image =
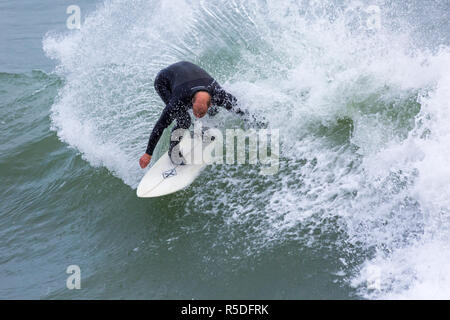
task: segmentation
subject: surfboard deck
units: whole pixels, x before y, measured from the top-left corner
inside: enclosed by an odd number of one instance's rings
[[[215,141],[203,142],[201,137],[195,136],[191,139],[189,131],[184,136],[180,143],[180,150],[184,157],[189,160],[187,164],[181,165],[174,164],[171,160],[167,152],[152,166],[142,179],[137,188],[137,196],[143,198],[157,197],[170,194],[181,190],[189,186],[198,176],[207,165],[207,161],[203,161],[197,165],[191,158],[196,152],[197,156],[201,152],[203,156],[203,160],[209,160],[204,158],[210,156],[215,146]]]

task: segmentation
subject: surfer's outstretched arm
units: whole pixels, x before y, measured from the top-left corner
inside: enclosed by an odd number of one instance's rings
[[[214,84],[214,88],[212,100],[213,104],[219,106],[224,107],[224,108],[237,114],[242,116],[246,113],[237,106],[238,105],[237,98],[228,92],[223,89],[216,81]]]
[[[156,123],[149,138],[149,141],[147,146],[146,153],[147,154],[151,156],[163,132],[172,122],[174,120],[172,107],[169,103],[164,109],[159,119]]]
[[[173,119],[173,112],[171,104],[168,104],[164,109],[159,119],[155,125],[150,136],[145,154],[141,157],[139,161],[141,168],[145,168],[149,164],[154,150],[165,128],[166,128],[172,123]]]
[[[215,104],[235,113],[243,117],[246,122],[252,126],[261,127],[266,127],[267,125],[266,120],[261,120],[253,114],[252,114],[247,110],[243,109],[238,106],[238,102],[236,98],[231,94],[224,90],[220,85],[216,84],[215,88],[214,101]]]

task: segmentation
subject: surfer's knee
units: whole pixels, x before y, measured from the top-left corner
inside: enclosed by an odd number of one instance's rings
[[[174,165],[184,165],[187,163],[186,162],[181,152],[180,147],[180,142],[178,141],[172,141],[170,145],[168,153],[169,153],[169,157]]]

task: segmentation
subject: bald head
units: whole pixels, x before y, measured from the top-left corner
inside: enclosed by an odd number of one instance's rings
[[[200,91],[194,94],[192,101],[193,105],[193,113],[196,118],[202,118],[207,112],[207,111],[211,104],[211,97],[209,93],[205,91]]]

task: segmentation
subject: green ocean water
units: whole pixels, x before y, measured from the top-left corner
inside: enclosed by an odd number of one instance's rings
[[[81,30],[66,30],[66,3],[0,3],[3,14],[0,69],[0,299],[306,299],[449,298],[450,279],[444,271],[450,264],[448,252],[450,195],[446,165],[450,151],[447,136],[449,72],[448,27],[449,6],[447,1],[409,2],[403,6],[395,2],[377,1],[383,25],[379,30],[367,29],[369,3],[338,1],[309,2],[221,1],[202,2],[114,1],[81,4],[83,22]],[[163,106],[153,88],[154,77],[161,68],[180,60],[190,60],[204,67],[238,98],[242,106],[268,120],[270,128],[281,129],[280,170],[273,176],[260,176],[258,165],[209,165],[188,189],[156,199],[137,199],[135,187],[145,172],[137,166],[151,130]],[[77,264],[81,270],[81,290],[68,290],[66,268]],[[216,119],[208,119],[220,128],[245,126],[240,120],[222,111]]]

